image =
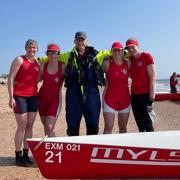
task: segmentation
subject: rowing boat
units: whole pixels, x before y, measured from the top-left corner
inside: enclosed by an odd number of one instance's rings
[[[169,100],[176,101],[180,101],[180,93],[176,93],[162,92],[158,92],[157,94],[156,92],[155,99],[157,101]]]
[[[39,138],[28,139],[28,143],[39,168],[43,176],[49,179],[72,178],[180,178],[180,131],[163,131],[161,132],[131,133],[123,134],[100,135],[82,136],[67,137]]]

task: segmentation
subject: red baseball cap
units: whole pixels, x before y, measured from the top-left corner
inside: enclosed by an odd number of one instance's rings
[[[126,48],[130,46],[139,46],[139,44],[137,40],[135,39],[128,39],[126,42]]]
[[[112,45],[111,49],[123,49],[123,47],[121,43],[119,42],[114,42]]]
[[[55,44],[50,44],[49,46],[48,44],[47,51],[55,51],[59,52],[60,50],[59,46],[58,46]]]

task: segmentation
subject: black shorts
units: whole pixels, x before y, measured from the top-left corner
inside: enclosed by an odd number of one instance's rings
[[[16,107],[14,109],[14,113],[19,114],[21,114],[29,112],[37,112],[38,110],[38,97],[36,96],[26,97],[18,96],[14,96],[14,98],[16,102]]]

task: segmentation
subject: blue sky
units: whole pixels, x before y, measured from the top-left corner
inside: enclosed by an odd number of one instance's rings
[[[24,44],[27,39],[32,38],[37,40],[39,44],[39,51],[37,56],[41,56],[45,54],[47,44],[52,42],[56,43],[60,46],[62,51],[70,50],[74,45],[73,42],[75,32],[81,30],[87,33],[90,45],[94,46],[99,50],[106,49],[110,49],[111,45],[114,41],[120,41],[124,44],[129,37],[133,37],[139,40],[141,50],[150,52],[154,57],[157,69],[158,78],[168,78],[174,70],[180,74],[180,59],[179,55],[180,49],[180,0],[134,0],[130,1],[116,0],[35,0],[28,1],[24,0],[6,0],[1,2],[0,11],[0,20],[1,24],[0,31],[0,74],[8,73],[10,64],[15,57],[25,53],[24,48]]]

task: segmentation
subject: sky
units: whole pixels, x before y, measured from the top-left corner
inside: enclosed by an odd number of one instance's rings
[[[124,46],[127,39],[132,37],[138,40],[142,51],[150,52],[154,58],[157,70],[157,78],[160,79],[168,78],[174,71],[180,74],[180,59],[179,55],[180,51],[180,0],[131,0],[127,1],[121,0],[33,0],[29,1],[25,0],[1,0],[0,11],[0,21],[1,25],[0,30],[0,74],[8,74],[11,63],[15,57],[25,54],[24,44],[27,39],[31,38],[38,41],[39,49],[36,57],[40,57],[45,55],[46,48],[49,43],[55,43],[59,45],[62,53],[68,50],[71,50],[74,45],[74,34],[78,31],[85,31],[88,37],[89,44],[99,50],[110,49],[113,42],[120,41]]]

